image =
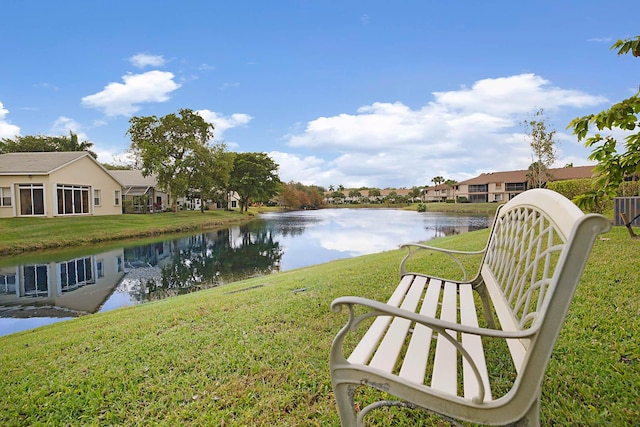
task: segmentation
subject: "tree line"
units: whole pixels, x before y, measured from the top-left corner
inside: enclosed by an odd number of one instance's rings
[[[265,153],[259,152],[236,153],[228,151],[224,142],[213,142],[214,125],[205,121],[201,116],[189,109],[182,109],[176,114],[169,114],[163,117],[149,116],[136,116],[129,119],[130,126],[127,132],[131,139],[130,151],[134,159],[134,168],[140,170],[143,176],[155,175],[159,188],[168,193],[173,210],[177,210],[177,198],[200,198],[202,211],[207,200],[222,201],[226,203],[230,191],[238,194],[241,209],[246,211],[251,202],[267,202],[280,192],[281,182],[277,173],[279,165]],[[79,142],[77,135],[72,132],[67,136],[26,135],[0,139],[0,153],[20,152],[87,151],[96,159],[96,154],[91,150],[93,143],[87,141]],[[112,165],[102,164],[108,169],[122,169]]]
[[[205,200],[225,199],[230,192],[235,192],[239,195],[241,210],[247,211],[250,202],[267,202],[280,191],[281,182],[277,173],[278,165],[265,153],[255,152],[237,153],[228,151],[224,142],[213,142],[214,125],[205,121],[201,116],[189,109],[180,109],[177,115],[173,113],[162,117],[148,116],[131,118],[128,134],[132,140],[130,150],[134,157],[136,168],[141,170],[144,176],[155,174],[159,187],[167,192],[175,211],[177,198],[188,196],[202,199],[201,208],[203,210]]]

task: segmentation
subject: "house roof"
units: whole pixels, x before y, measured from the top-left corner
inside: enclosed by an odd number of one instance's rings
[[[474,178],[460,182],[459,184],[472,185],[479,185],[499,182],[512,183],[526,182],[527,178],[528,170],[517,170],[513,171],[506,171],[500,172],[484,173]],[[589,178],[592,176],[594,165],[584,166],[558,168],[553,168],[548,170],[554,180],[563,180],[583,178]]]
[[[157,180],[155,175],[143,176],[141,170],[109,170],[108,172],[113,176],[119,181],[126,187],[132,187],[136,186],[143,187],[157,187]]]
[[[71,152],[25,152],[0,154],[0,175],[47,175],[80,159],[86,157],[111,177],[115,181],[122,186],[122,184],[118,178],[112,175],[87,151],[75,151]]]
[[[32,152],[10,153],[0,155],[0,175],[6,175],[48,174],[81,158],[87,156],[91,157],[89,153],[85,151],[78,151],[74,152]]]

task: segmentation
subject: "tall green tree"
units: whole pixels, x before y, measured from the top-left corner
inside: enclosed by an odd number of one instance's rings
[[[408,194],[408,195],[412,200],[413,201],[421,196],[421,189],[415,186],[413,187],[412,187]]]
[[[207,159],[202,156],[208,156],[208,142],[213,136],[214,126],[203,119],[200,115],[189,109],[180,109],[177,115],[173,113],[159,118],[155,116],[133,117],[129,120],[130,126],[127,132],[132,140],[130,150],[135,158],[136,165],[142,172],[143,176],[155,174],[158,181],[158,185],[168,192],[174,210],[177,210],[177,198],[185,195],[191,184],[190,180],[199,164],[207,164]]]
[[[230,179],[230,189],[237,192],[239,196],[241,205],[241,210],[247,211],[250,201],[262,202],[266,202],[278,193],[280,189],[281,183],[277,173],[278,168],[278,164],[265,153],[255,152],[239,153],[235,156]]]
[[[640,90],[633,95],[596,114],[591,114],[573,119],[566,128],[572,128],[579,141],[584,140],[585,146],[592,149],[589,159],[599,162],[594,170],[594,177],[592,183],[592,190],[575,198],[574,202],[583,209],[596,210],[604,201],[615,197],[618,189],[625,179],[640,176],[640,130],[640,122],[638,118],[640,111]],[[619,40],[611,46],[611,50],[617,50],[618,55],[623,55],[631,52],[634,57],[640,57],[640,35],[634,38]],[[619,129],[628,133],[622,145],[611,135],[602,135],[599,131]],[[596,130],[595,134],[589,133]]]
[[[76,151],[87,151],[95,158],[97,158],[97,154],[91,150],[94,144],[88,141],[79,142],[77,134],[70,132],[69,136],[28,135],[22,136],[17,136],[13,138],[4,138],[0,140],[0,154],[16,152],[53,152]]]
[[[206,146],[200,147],[195,150],[193,155],[188,158],[190,164],[188,165],[190,190],[195,192],[200,197],[200,211],[204,213],[205,201],[215,199],[217,194],[223,192],[223,199],[226,200],[235,154],[227,151],[225,143],[217,143],[210,146]]]
[[[556,132],[555,129],[549,129],[549,124],[543,109],[541,108],[534,113],[532,118],[524,121],[523,124],[525,128],[532,151],[533,162],[529,169],[530,179],[530,184],[536,188],[540,188],[544,186],[548,179],[548,170],[557,158],[556,142],[554,137]]]

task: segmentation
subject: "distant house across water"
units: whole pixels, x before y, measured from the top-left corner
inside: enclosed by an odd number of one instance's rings
[[[467,180],[455,184],[455,198],[464,197],[470,202],[498,202],[507,201],[519,194],[531,188],[528,183],[529,170],[514,170],[516,171],[495,172],[482,174],[477,177]],[[591,178],[594,166],[583,166],[548,169],[548,173],[551,181],[558,181],[583,178]],[[431,194],[427,190],[427,197]],[[427,201],[432,201],[428,197]]]

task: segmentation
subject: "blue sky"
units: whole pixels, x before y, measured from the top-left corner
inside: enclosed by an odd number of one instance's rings
[[[620,57],[608,48],[618,39],[639,35],[635,2],[571,1],[257,1],[51,1],[22,0],[0,2],[0,137],[37,134],[60,135],[72,130],[95,144],[99,162],[125,162],[130,141],[126,134],[131,116],[165,115],[186,107],[197,111],[215,125],[216,140],[226,142],[230,151],[267,151],[280,166],[280,179],[327,186],[407,187],[430,184],[434,176],[463,180],[484,172],[526,168],[533,161],[521,122],[542,107],[551,127],[556,129],[560,157],[556,166],[589,164],[588,151],[565,128],[572,118],[601,110],[638,91],[640,60],[629,55]]]

